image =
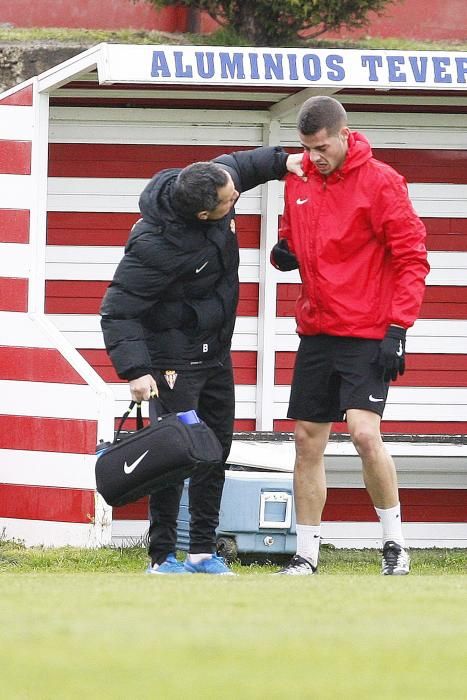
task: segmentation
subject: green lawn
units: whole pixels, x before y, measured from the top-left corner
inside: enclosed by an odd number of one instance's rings
[[[143,550],[29,550],[4,543],[0,547],[0,645],[1,652],[0,698],[7,700],[130,700],[215,699],[262,700],[315,698],[322,700],[393,698],[412,700],[465,700],[467,692],[467,550],[413,551],[414,571],[410,577],[380,577],[378,553],[323,550],[320,576],[301,578],[269,576],[277,567],[234,565],[239,577],[162,577],[142,575],[146,558]]]

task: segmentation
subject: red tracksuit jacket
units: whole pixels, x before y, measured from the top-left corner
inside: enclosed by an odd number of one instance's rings
[[[425,245],[426,232],[423,224],[413,210],[404,178],[388,165],[373,158],[369,141],[362,135],[354,131],[349,138],[349,149],[342,168],[324,178],[304,153],[303,168],[308,177],[307,183],[291,173],[286,177],[285,208],[279,236],[287,238],[290,250],[294,252],[299,262],[302,286],[296,305],[297,332],[301,335],[321,334],[379,339],[383,338],[389,325],[394,324],[407,328],[413,324],[419,313],[425,286],[424,281],[429,269]]]

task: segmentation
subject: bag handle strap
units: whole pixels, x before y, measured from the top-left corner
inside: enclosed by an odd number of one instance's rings
[[[144,426],[143,421],[141,407],[141,403],[138,403],[132,400],[130,403],[128,408],[122,416],[119,422],[115,436],[114,442],[117,442],[119,436],[125,422],[129,416],[135,405],[136,405],[136,420],[137,430],[141,430]]]

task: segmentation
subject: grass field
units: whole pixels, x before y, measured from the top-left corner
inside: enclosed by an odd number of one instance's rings
[[[273,700],[311,698],[321,700],[392,698],[411,700],[465,700],[467,696],[467,550],[413,551],[414,572],[408,577],[380,577],[378,553],[323,550],[319,576],[300,578],[269,576],[278,567],[234,565],[239,577],[159,577],[142,575],[146,559],[143,549],[90,551],[25,549],[17,545],[0,542],[0,643],[1,655],[0,698],[8,700],[142,699]]]

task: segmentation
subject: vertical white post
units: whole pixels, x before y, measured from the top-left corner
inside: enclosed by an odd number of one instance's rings
[[[31,161],[32,197],[30,212],[30,231],[31,265],[28,289],[29,287],[28,310],[30,314],[44,314],[45,298],[45,266],[46,244],[47,196],[48,164],[49,95],[38,92],[38,82],[35,78],[33,104],[34,116]]]
[[[259,278],[258,341],[256,403],[256,430],[267,431],[273,430],[274,408],[273,404],[274,396],[275,344],[276,308],[276,291],[277,285],[274,270],[269,261],[270,251],[277,240],[280,190],[280,185],[278,181],[271,181],[262,186],[261,209],[262,217],[260,247]],[[280,121],[273,120],[264,126],[264,145],[280,145]]]

